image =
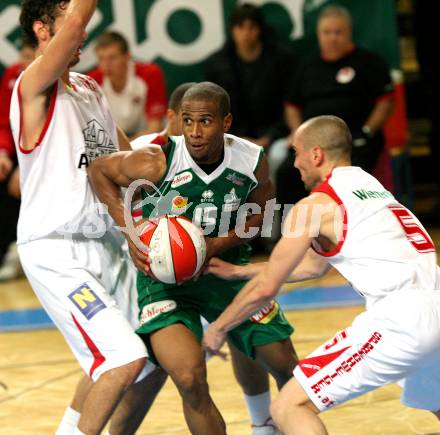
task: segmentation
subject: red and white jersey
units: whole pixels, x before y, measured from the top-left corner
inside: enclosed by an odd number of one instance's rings
[[[54,85],[51,93],[46,121],[35,147],[32,151],[24,150],[21,143],[22,119],[20,88],[21,76],[15,85],[11,103],[10,120],[20,167],[20,181],[22,196],[17,238],[18,244],[57,234],[83,235],[88,234],[90,238],[105,231],[113,222],[109,215],[97,209],[98,200],[88,180],[86,170],[90,162],[99,156],[115,152],[119,148],[115,124],[102,91],[93,79],[87,76],[70,72],[70,82],[73,87],[67,87],[60,78]]]
[[[349,281],[353,288],[366,297],[367,308],[391,292],[403,290],[440,290],[440,269],[437,265],[437,258],[434,244],[418,219],[404,207],[372,176],[358,167],[339,167],[334,169],[328,178],[312,192],[322,192],[329,195],[339,204],[344,212],[344,222],[343,237],[333,251],[324,253],[314,244],[315,250],[322,255]]]
[[[93,78],[101,85],[109,103],[114,118],[118,126],[123,129],[129,137],[147,128],[148,119],[158,118],[160,119],[164,117],[167,107],[166,90],[164,77],[162,72],[158,65],[154,64],[145,64],[130,62],[128,69],[126,85],[120,92],[116,92],[113,88],[110,79],[102,74],[101,70],[95,69],[88,74]]]

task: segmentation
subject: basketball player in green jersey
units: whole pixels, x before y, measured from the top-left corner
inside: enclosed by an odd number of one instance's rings
[[[124,208],[118,186],[128,186],[134,181],[141,178],[155,182],[159,192],[151,195],[169,199],[169,212],[189,217],[205,231],[207,246],[207,263],[212,256],[218,256],[236,264],[244,264],[249,260],[250,248],[246,245],[248,232],[261,226],[265,203],[273,197],[266,159],[261,148],[243,139],[227,134],[232,121],[229,98],[224,89],[208,81],[193,86],[185,93],[182,103],[183,136],[171,138],[165,147],[154,146],[127,153],[117,153],[97,161],[90,170],[93,185],[101,200],[108,205],[110,212],[118,225],[124,228]],[[157,361],[171,376],[182,397],[184,413],[189,428],[193,434],[224,434],[226,430],[223,419],[211,399],[206,378],[206,364],[200,344],[202,333],[200,314],[209,321],[214,321],[244,285],[243,281],[226,281],[211,275],[202,275],[196,280],[188,281],[178,286],[160,283],[144,274],[148,269],[148,257],[137,248],[133,240],[129,241],[132,258],[139,270],[138,285],[141,325],[137,332],[145,341],[149,349],[150,357]],[[279,388],[290,379],[297,358],[289,337],[293,331],[276,302],[274,301],[229,334],[230,341],[245,354],[257,359],[275,378]],[[142,213],[146,219],[164,209],[148,197]],[[245,203],[253,203],[261,212],[247,216]]]

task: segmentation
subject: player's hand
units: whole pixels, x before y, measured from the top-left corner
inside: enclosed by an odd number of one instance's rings
[[[209,261],[207,269],[206,269],[204,274],[211,273],[218,277],[226,280],[230,280],[237,279],[237,266],[231,263],[222,260],[216,257],[212,257]]]
[[[13,167],[13,163],[9,156],[8,155],[4,150],[0,150],[0,182],[4,181],[10,173]]]
[[[216,322],[212,322],[209,326],[205,333],[203,338],[202,345],[204,349],[208,354],[219,356],[226,361],[227,353],[220,350],[226,340],[226,333],[220,332],[217,328]]]
[[[219,248],[216,242],[218,238],[213,238],[205,237],[206,249],[206,255],[204,263],[197,274],[195,275],[194,280],[197,281],[201,275],[202,275],[206,274],[206,270],[207,270],[210,259],[214,256],[219,252]]]
[[[140,249],[142,243],[139,236],[142,232],[143,228],[147,225],[148,221],[143,219],[137,222],[133,222],[135,227],[135,231],[130,231],[126,236],[127,241],[130,254],[133,262],[137,269],[145,274],[148,274],[150,269],[150,263],[151,261],[148,255],[148,251]],[[145,249],[149,249],[146,246]]]
[[[137,269],[147,275],[150,269],[149,263],[150,265],[150,259],[147,253],[140,250],[133,241],[130,237],[127,237],[129,252],[131,257],[134,264]]]

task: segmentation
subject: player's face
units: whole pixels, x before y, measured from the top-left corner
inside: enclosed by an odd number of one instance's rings
[[[313,155],[312,150],[305,147],[300,134],[294,133],[292,147],[295,153],[294,167],[299,170],[303,182],[306,189],[310,191],[320,183],[321,179],[316,167],[313,163]]]
[[[345,18],[338,16],[328,16],[321,19],[318,24],[317,33],[321,53],[324,58],[331,60],[337,60],[345,55],[351,48],[353,44],[352,42],[351,29],[349,24]]]
[[[121,49],[117,43],[102,47],[96,50],[96,53],[99,67],[105,76],[107,76],[111,79],[118,78],[125,75],[127,70],[130,57],[129,53],[124,53]]]
[[[218,112],[218,108],[216,103],[211,101],[193,100],[188,100],[183,102],[181,109],[182,129],[188,151],[196,163],[203,163],[207,164],[217,162],[221,157],[224,145],[224,133],[228,131],[232,119],[230,114],[223,118]]]
[[[261,31],[257,23],[249,19],[246,19],[241,23],[234,26],[231,28],[232,37],[237,47],[245,49],[249,49],[255,47],[259,43]]]
[[[63,4],[62,6],[58,8],[58,15],[56,18],[51,30],[52,37],[54,36],[64,23],[66,14],[67,4]],[[88,33],[84,32],[81,44],[78,47],[76,51],[73,55],[71,60],[69,64],[69,68],[74,66],[80,61],[81,49],[84,43],[87,38],[87,34]]]

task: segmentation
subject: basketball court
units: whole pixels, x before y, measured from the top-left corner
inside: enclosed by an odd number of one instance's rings
[[[80,369],[60,335],[45,314],[25,279],[0,284],[0,435],[38,435],[53,433],[72,396],[76,383],[80,376]],[[279,300],[296,329],[293,339],[300,357],[304,356],[340,329],[350,324],[353,317],[363,310],[362,301],[339,275],[331,273],[325,279],[310,281],[304,285],[286,285]],[[322,415],[331,435],[400,435],[440,433],[440,423],[428,412],[406,408],[399,403],[400,388],[394,385],[376,391]],[[249,419],[241,392],[234,379],[230,363],[214,357],[208,364],[209,385],[215,401],[226,421],[229,435],[250,434]],[[180,397],[171,382],[167,382],[138,433],[142,435],[156,435],[189,434],[181,410]],[[434,240],[440,242],[440,230],[431,230]],[[272,382],[273,395],[277,393]]]

